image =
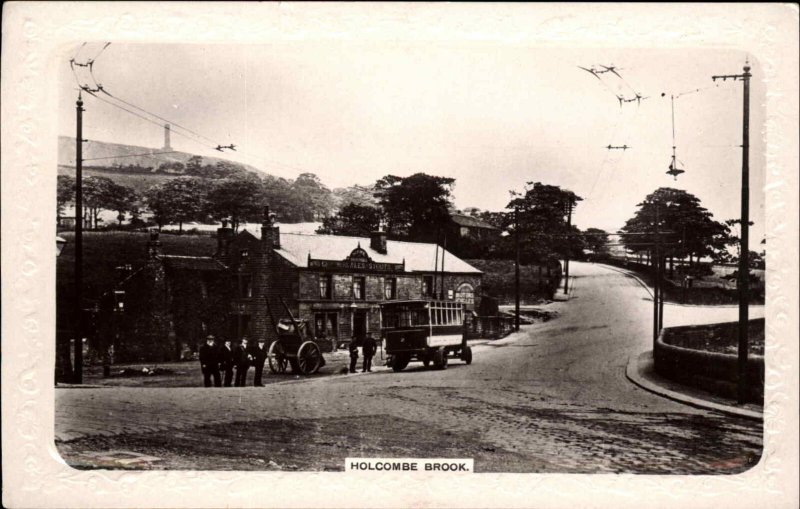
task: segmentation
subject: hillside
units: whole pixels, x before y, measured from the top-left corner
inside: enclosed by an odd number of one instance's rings
[[[88,140],[84,145],[83,151],[84,167],[103,166],[103,167],[134,166],[150,167],[155,171],[161,164],[180,163],[185,164],[191,158],[197,155],[178,151],[162,154],[162,149]],[[75,138],[59,135],[58,158],[58,166],[75,167]],[[222,162],[253,172],[264,174],[260,170],[251,166],[216,157],[199,156],[202,160],[202,165],[211,165]],[[137,154],[149,154],[136,157],[129,157]],[[108,158],[94,161],[89,159]]]

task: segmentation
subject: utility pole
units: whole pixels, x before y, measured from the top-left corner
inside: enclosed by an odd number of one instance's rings
[[[445,256],[447,245],[447,233],[445,229],[443,244],[441,263],[441,300],[445,300],[446,296],[445,289]]]
[[[518,207],[515,207],[514,215],[515,223],[515,250],[516,254],[515,263],[515,331],[520,331],[520,242],[519,219],[519,211]]]
[[[659,211],[658,202],[655,202],[655,221],[654,225],[655,235],[655,243],[651,245],[652,252],[651,259],[654,279],[653,302],[653,350],[655,353],[655,347],[659,333],[659,300],[660,288],[658,264],[659,252],[658,254],[659,242]]]
[[[741,75],[720,75],[712,76],[713,82],[720,78],[724,81],[728,79],[743,81],[743,119],[741,209],[741,240],[738,273],[739,305],[738,357],[738,401],[740,405],[746,402],[747,385],[746,376],[747,372],[748,346],[749,263],[749,103],[749,85],[751,76],[749,63],[746,62]]]
[[[565,257],[565,273],[564,292],[565,296],[568,292],[569,272],[569,261],[568,246],[567,253]],[[571,231],[571,222],[572,204],[572,200],[570,196],[567,208],[567,223],[568,235]]]
[[[664,266],[666,261],[661,242],[661,234],[659,228],[660,225],[657,225],[657,233],[656,237],[657,247],[657,277],[659,293],[658,294],[658,329],[659,335],[663,327],[664,292],[663,282],[664,272]]]
[[[80,91],[76,106],[77,121],[76,128],[76,181],[75,204],[75,265],[74,276],[75,280],[74,313],[75,327],[74,325],[75,347],[73,378],[73,383],[82,385],[83,351],[83,317],[82,294],[82,282],[83,278],[82,263],[83,210],[82,195],[82,143],[84,142],[82,132],[82,121],[83,103]]]

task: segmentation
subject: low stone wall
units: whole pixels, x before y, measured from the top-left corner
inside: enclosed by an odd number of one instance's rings
[[[704,326],[664,328],[656,343],[654,354],[655,369],[658,374],[672,380],[705,390],[709,392],[723,397],[737,399],[738,362],[737,355],[726,354],[675,346],[672,340],[682,335],[695,333]],[[764,356],[749,354],[746,373],[748,390],[747,397],[748,402],[763,404],[764,384]]]

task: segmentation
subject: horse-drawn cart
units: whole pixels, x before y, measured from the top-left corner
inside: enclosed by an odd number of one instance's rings
[[[267,358],[271,373],[285,373],[290,366],[294,374],[308,375],[316,373],[325,363],[322,350],[313,337],[308,334],[307,322],[296,320],[282,299],[281,301],[286,311],[289,315],[289,319],[281,319],[276,321],[267,302],[267,306],[274,324],[278,338],[270,345]]]

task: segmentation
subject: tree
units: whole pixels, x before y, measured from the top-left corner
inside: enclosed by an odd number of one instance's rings
[[[670,271],[672,271],[672,259],[689,257],[690,267],[695,259],[716,254],[720,249],[724,249],[726,241],[729,237],[729,227],[714,220],[712,214],[700,205],[700,200],[695,196],[685,191],[671,188],[660,188],[646,197],[644,201],[638,204],[639,209],[633,217],[628,220],[622,230],[621,240],[628,250],[638,253],[646,253],[652,257],[657,240],[662,243],[664,251],[670,259]],[[655,235],[657,228],[661,237],[657,239]]]
[[[138,213],[138,204],[141,198],[138,192],[134,189],[123,185],[119,185],[115,183],[111,190],[111,195],[107,205],[119,213],[117,217],[120,227],[125,216],[123,215],[127,212]]]
[[[96,229],[98,226],[98,218],[100,210],[115,210],[114,194],[117,189],[117,185],[110,179],[106,177],[93,176],[83,179],[82,186],[84,204],[86,208],[85,213],[88,220],[88,227]]]
[[[209,212],[216,219],[230,218],[234,230],[238,230],[240,222],[258,218],[265,203],[263,182],[256,175],[248,173],[240,176],[225,178],[214,182],[208,194]]]
[[[335,204],[339,209],[351,203],[363,206],[368,206],[377,207],[378,203],[374,195],[375,191],[373,186],[366,186],[355,185],[345,188],[337,188],[332,191]]]
[[[148,206],[151,210],[160,229],[165,224],[175,222],[179,223],[179,232],[182,232],[182,226],[184,222],[198,220],[202,220],[208,211],[208,197],[210,185],[207,180],[196,177],[178,177],[164,182],[148,190],[147,197]]]
[[[390,236],[420,241],[437,241],[440,228],[450,220],[449,209],[452,189],[455,179],[418,173],[405,178],[388,175],[377,181],[375,187],[375,193],[387,222],[387,232]]]
[[[603,254],[607,253],[609,240],[608,233],[601,229],[595,228],[587,228],[584,233],[585,246],[596,254]]]
[[[74,202],[75,192],[75,188],[76,182],[74,177],[66,175],[59,175],[57,178],[57,214],[60,219],[64,207],[69,203]]]
[[[503,219],[504,226],[513,236],[515,232],[515,210],[518,210],[518,219],[520,232],[520,242],[524,251],[523,256],[526,260],[543,262],[556,258],[566,257],[573,258],[582,256],[583,243],[578,235],[579,229],[567,226],[567,215],[570,207],[574,207],[582,199],[570,191],[562,189],[558,186],[543,184],[539,182],[528,182],[524,193],[512,192],[513,198],[506,207],[509,211]]]
[[[375,207],[367,206],[363,206],[352,203],[342,208],[336,215],[324,219],[322,225],[317,229],[317,233],[324,234],[356,236],[361,237],[368,237],[371,232],[375,231],[379,228],[381,215],[380,211]]]
[[[312,221],[321,219],[329,216],[333,210],[334,201],[331,192],[314,173],[301,173],[292,184],[292,191],[299,204],[305,205],[302,215],[302,220],[307,221]]]

